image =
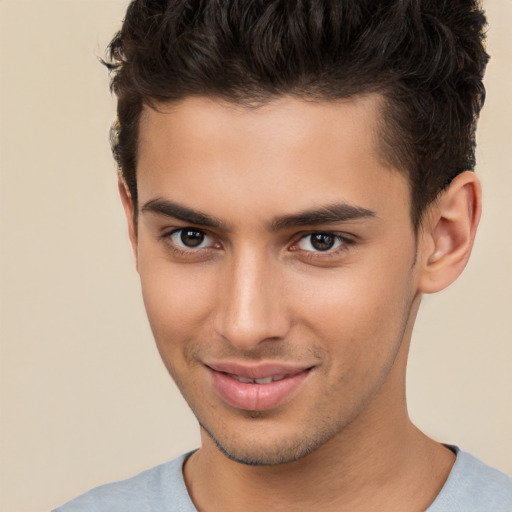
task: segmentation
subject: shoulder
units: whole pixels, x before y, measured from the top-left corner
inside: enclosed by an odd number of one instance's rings
[[[196,512],[194,508],[188,494],[183,477],[182,470],[183,463],[190,454],[185,454],[171,461],[152,468],[128,479],[100,486],[82,495],[52,512],[147,512],[155,510],[167,510],[171,512]]]
[[[447,480],[440,493],[432,505],[428,508],[427,512],[508,512],[512,512],[512,478],[484,463],[468,453],[456,448],[457,459]]]

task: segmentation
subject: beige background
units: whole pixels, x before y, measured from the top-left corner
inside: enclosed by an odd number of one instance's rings
[[[126,0],[72,0],[50,1],[0,0],[0,24],[1,310],[1,397],[0,510],[7,512],[43,512],[100,483],[126,477],[198,445],[197,426],[160,363],[146,320],[116,192],[114,166],[106,139],[114,105],[107,89],[107,75],[97,60],[123,16]],[[487,76],[488,101],[480,123],[478,169],[484,185],[485,211],[472,261],[462,278],[450,290],[426,299],[416,328],[409,371],[409,397],[412,418],[428,433],[442,441],[456,443],[504,471],[512,474],[512,105],[510,89],[512,81],[512,1],[488,0],[486,4],[490,20],[489,47],[493,57]]]

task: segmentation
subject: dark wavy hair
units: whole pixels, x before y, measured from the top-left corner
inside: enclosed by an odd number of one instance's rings
[[[284,94],[307,99],[334,100],[371,92],[380,93],[384,98],[380,139],[387,163],[408,175],[412,196],[411,219],[417,229],[424,210],[458,173],[475,168],[475,123],[486,96],[482,80],[488,57],[484,47],[486,19],[476,0],[132,0],[122,26],[108,47],[105,63],[111,72],[111,88],[118,98],[117,119],[112,131],[112,149],[121,173],[137,206],[137,151],[138,127],[142,109],[160,102],[174,102],[190,96],[211,96],[244,105],[262,104]]]

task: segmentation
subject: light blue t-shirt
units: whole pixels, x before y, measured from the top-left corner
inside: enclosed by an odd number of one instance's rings
[[[191,454],[185,454],[173,460],[143,472],[136,476],[122,481],[104,485],[92,490],[52,512],[198,512],[190,498],[183,478],[182,467],[185,460]],[[442,490],[426,512],[512,512],[512,478],[486,465],[468,453],[452,447],[457,454],[456,461]]]

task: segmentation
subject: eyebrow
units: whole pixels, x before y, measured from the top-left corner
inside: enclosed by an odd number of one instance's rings
[[[333,204],[324,206],[320,208],[308,210],[295,214],[279,217],[273,220],[271,227],[273,231],[294,227],[318,225],[345,222],[367,218],[375,218],[376,214],[373,210],[344,203],[335,203]]]
[[[270,230],[277,231],[294,227],[309,226],[345,222],[367,218],[375,218],[376,214],[373,210],[344,203],[335,203],[318,208],[307,210],[294,214],[277,217],[270,222]],[[219,219],[203,212],[191,208],[165,199],[158,198],[149,201],[142,206],[141,212],[149,212],[164,216],[174,218],[189,223],[217,229],[229,230],[226,224]]]
[[[170,217],[192,224],[195,224],[213,228],[225,228],[225,224],[218,219],[210,215],[171,201],[158,198],[151,200],[144,204],[141,210],[143,212],[152,212],[163,216]]]

